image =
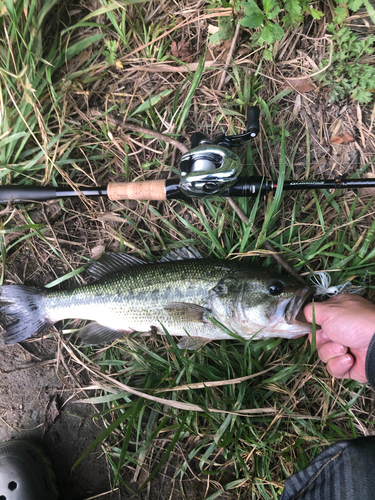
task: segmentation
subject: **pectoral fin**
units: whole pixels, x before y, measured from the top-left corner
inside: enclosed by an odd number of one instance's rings
[[[212,341],[212,339],[200,337],[192,337],[186,336],[181,339],[177,345],[177,347],[181,349],[196,350],[202,347],[211,341]]]
[[[79,336],[83,341],[87,345],[95,345],[110,342],[133,332],[122,330],[116,330],[103,326],[96,322],[91,322],[84,326],[79,332]]]
[[[201,306],[195,304],[176,302],[168,303],[164,308],[174,320],[185,324],[189,322],[196,322],[207,323],[210,322],[206,319],[207,313],[211,313],[208,309]]]

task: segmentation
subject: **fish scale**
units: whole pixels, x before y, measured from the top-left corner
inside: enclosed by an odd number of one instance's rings
[[[291,278],[239,261],[192,258],[172,261],[164,258],[163,262],[146,264],[133,257],[122,254],[106,254],[101,261],[93,264],[89,270],[90,274],[98,279],[95,283],[67,290],[41,289],[18,285],[0,287],[0,309],[1,321],[6,331],[4,337],[5,343],[14,343],[40,332],[47,326],[64,319],[77,318],[93,321],[80,330],[79,335],[88,345],[111,341],[134,331],[148,332],[152,327],[159,333],[164,333],[163,327],[172,335],[186,337],[181,346],[192,348],[188,341],[191,336],[200,345],[213,339],[232,338],[223,329],[213,323],[212,319],[245,338],[262,338],[281,336],[290,338],[311,331],[311,325],[295,321],[295,317],[305,299],[311,292],[310,287],[302,287]]]
[[[225,260],[220,266],[217,262],[202,259],[198,261],[181,261],[135,266],[117,275],[109,276],[106,280],[82,287],[63,291],[53,291],[45,295],[45,312],[52,322],[73,317],[78,317],[99,322],[101,325],[118,330],[129,331],[148,331],[151,325],[163,333],[162,325],[173,335],[186,335],[186,325],[180,322],[184,315],[180,311],[172,315],[164,308],[169,303],[179,303],[194,304],[204,308],[209,300],[209,291],[231,271],[235,271],[239,267],[228,264]],[[220,329],[212,325],[203,324],[199,321],[189,321],[189,333],[195,336],[203,330],[213,338],[222,334],[222,338],[231,338]]]

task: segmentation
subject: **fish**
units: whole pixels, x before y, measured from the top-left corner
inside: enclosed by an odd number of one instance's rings
[[[313,292],[311,287],[302,285],[292,278],[237,260],[210,259],[202,258],[196,250],[187,248],[172,252],[158,262],[147,263],[131,255],[120,253],[106,253],[88,268],[89,274],[96,279],[93,283],[63,290],[52,288],[41,289],[22,285],[4,285],[0,287],[0,323],[5,330],[4,339],[5,345],[23,341],[38,334],[58,321],[75,318],[90,321],[77,333],[86,345],[95,345],[110,342],[132,333],[154,331],[159,334],[165,334],[165,330],[171,335],[181,337],[177,347],[184,349],[196,349],[213,340],[232,339],[233,333],[246,339],[265,339],[275,337],[293,338],[311,332],[311,324],[296,317]]]

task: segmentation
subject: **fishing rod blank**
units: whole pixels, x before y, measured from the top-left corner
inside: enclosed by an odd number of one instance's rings
[[[182,189],[180,179],[157,180],[131,183],[110,183],[107,188],[108,196],[111,200],[161,200],[187,200],[195,198],[211,198],[216,195],[226,197],[252,197],[256,196],[260,193],[265,194],[276,191],[278,184],[264,177],[254,177],[239,177],[236,182],[225,190],[219,193],[214,192],[217,188],[216,182],[208,179],[205,186],[194,187],[202,193],[196,196],[190,196]],[[332,189],[355,189],[367,187],[375,188],[375,179],[342,179],[307,180],[300,180],[284,181],[282,191],[299,190]]]
[[[242,145],[246,141],[256,137],[259,132],[259,107],[253,106],[247,110],[247,131],[243,134],[231,136],[224,134],[212,140],[200,132],[195,132],[191,138],[191,149],[181,157],[180,166],[181,177],[164,180],[155,180],[135,182],[110,182],[107,187],[85,188],[81,190],[59,187],[15,186],[0,186],[0,203],[27,201],[43,201],[60,198],[76,197],[82,195],[90,197],[95,196],[107,196],[111,201],[130,200],[185,200],[211,198],[215,196],[251,197],[277,190],[278,183],[264,177],[241,177],[242,163],[239,156],[232,150]],[[346,189],[352,188],[375,187],[375,179],[348,179],[344,176],[333,179],[311,180],[291,180],[283,182],[282,190]]]
[[[282,191],[299,190],[334,189],[356,189],[368,187],[375,188],[375,179],[350,179],[342,178],[315,180],[300,180],[284,181]],[[236,183],[227,189],[222,196],[245,197],[250,197],[257,196],[260,191],[263,194],[276,191],[278,184],[264,177],[239,177]]]
[[[58,187],[33,186],[11,185],[6,185],[4,186],[0,186],[0,203],[3,204],[10,202],[16,203],[24,201],[44,201],[62,198],[78,197],[82,195],[90,197],[93,196],[107,196],[107,189],[95,187],[91,188],[87,188],[77,191],[70,188]]]
[[[180,178],[173,178],[165,180],[157,180],[134,182],[110,182],[107,187],[84,188],[76,191],[72,189],[59,187],[18,186],[14,185],[0,186],[0,204],[11,202],[16,203],[24,201],[44,201],[63,198],[77,197],[83,195],[89,197],[106,196],[112,201],[136,200],[140,201],[167,200],[183,200],[188,201],[195,198],[202,199],[215,196],[230,197],[251,197],[276,191],[278,183],[264,177],[238,177],[236,182],[226,189],[217,193],[217,185],[215,181],[209,179],[199,186],[193,186],[199,194],[191,195],[183,190]],[[300,180],[284,181],[282,191],[296,190],[341,189],[375,188],[375,179],[338,179],[306,180]]]

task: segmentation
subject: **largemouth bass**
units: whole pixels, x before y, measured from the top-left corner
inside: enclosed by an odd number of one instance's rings
[[[73,318],[93,320],[79,331],[79,335],[87,345],[92,345],[111,341],[133,332],[148,332],[153,329],[160,334],[164,334],[164,328],[172,335],[184,337],[178,345],[182,348],[196,348],[212,340],[232,338],[220,325],[247,339],[253,337],[257,339],[276,337],[292,338],[310,332],[311,325],[295,318],[312,291],[310,287],[303,287],[291,278],[237,261],[186,258],[187,254],[180,251],[157,263],[145,263],[134,257],[123,254],[107,254],[89,268],[90,274],[97,279],[95,283],[62,291],[53,289],[40,289],[18,285],[0,286],[0,306],[1,323],[5,329],[4,340],[7,344],[19,342],[41,332],[47,327],[61,320]]]

